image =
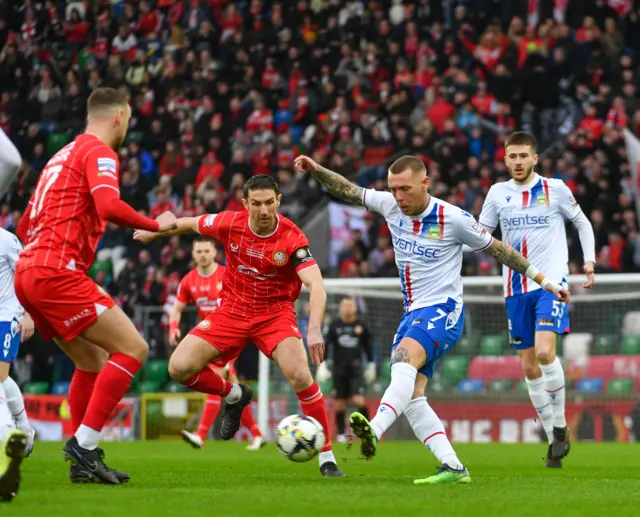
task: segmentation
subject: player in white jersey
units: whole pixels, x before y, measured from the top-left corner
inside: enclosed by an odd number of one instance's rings
[[[568,291],[539,272],[517,251],[497,240],[479,226],[471,215],[457,207],[428,195],[429,181],[424,163],[414,156],[403,156],[389,167],[388,183],[391,193],[361,188],[303,155],[294,161],[297,170],[309,172],[332,194],[352,204],[363,206],[384,216],[390,229],[401,282],[405,311],[392,346],[391,382],[383,396],[377,413],[371,422],[359,413],[352,413],[350,420],[352,430],[361,440],[361,452],[366,459],[375,456],[378,440],[401,414],[405,414],[417,437],[440,460],[441,465],[435,475],[415,481],[416,484],[467,483],[472,481],[467,470],[457,457],[447,437],[442,423],[428,403],[424,393],[437,361],[459,341],[463,330],[464,312],[461,277],[462,247],[465,243],[475,250],[485,250],[501,262],[539,283],[564,302],[570,297]]]
[[[17,177],[21,167],[22,161],[21,157],[15,146],[2,130],[0,128],[0,197],[5,195]]]
[[[594,280],[595,256],[595,240],[592,226],[564,182],[560,180],[544,178],[533,172],[538,160],[534,136],[524,132],[515,132],[505,142],[505,161],[512,179],[492,186],[487,195],[479,220],[480,225],[490,233],[500,224],[503,241],[513,247],[545,271],[554,282],[565,284],[568,273],[568,251],[565,227],[565,221],[571,221],[578,230],[587,277],[584,287],[591,287]],[[569,314],[566,306],[523,276],[503,267],[504,288],[511,346],[517,350],[521,359],[530,398],[546,432],[549,442],[546,467],[559,468],[570,449],[569,434],[565,418],[565,402],[564,373],[556,352],[557,334],[565,334],[570,331]]]
[[[24,454],[29,452],[33,442],[33,432],[29,426],[24,409],[24,403],[18,386],[8,375],[10,362],[15,356],[20,340],[19,329],[23,311],[15,295],[13,284],[13,271],[18,253],[22,248],[17,238],[5,230],[0,228],[0,337],[3,343],[0,350],[0,501],[10,501],[15,495],[18,489],[20,476],[20,463]],[[0,197],[4,196],[17,176],[23,162],[17,149],[0,128]],[[33,323],[28,316],[24,323],[30,333],[33,334]],[[16,430],[14,425],[17,420],[22,426]]]

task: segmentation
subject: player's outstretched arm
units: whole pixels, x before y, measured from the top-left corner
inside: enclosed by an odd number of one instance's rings
[[[152,232],[144,230],[136,230],[133,235],[133,238],[146,244],[159,238],[191,233],[198,233],[198,221],[200,216],[196,217],[189,217],[179,218],[175,220],[176,227],[174,229],[162,232]],[[165,215],[163,214],[157,218],[159,219]]]
[[[342,199],[348,203],[354,205],[364,206],[363,201],[363,188],[351,182],[341,175],[323,167],[309,157],[302,155],[295,159],[294,164],[295,169],[300,172],[307,172],[311,174],[326,188],[328,192],[334,196]]]
[[[505,243],[494,238],[486,250],[489,255],[493,256],[496,260],[517,272],[526,276],[536,282],[545,290],[554,293],[561,302],[568,302],[570,297],[568,290],[546,277],[544,273],[540,272],[521,254],[513,248]]]
[[[309,291],[310,295],[309,305],[310,309],[308,330],[307,337],[307,344],[309,348],[311,358],[314,365],[320,365],[324,359],[324,342],[322,334],[322,326],[324,318],[326,303],[326,294],[323,279],[319,267],[318,266],[308,267],[298,272],[299,277]]]

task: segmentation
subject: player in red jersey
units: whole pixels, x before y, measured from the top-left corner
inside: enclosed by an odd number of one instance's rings
[[[195,303],[201,322],[217,307],[219,294],[221,290],[225,267],[215,262],[216,249],[212,239],[200,236],[195,239],[193,243],[192,256],[198,267],[188,273],[181,281],[178,289],[177,296],[170,315],[170,346],[177,346],[180,338],[180,320],[185,307],[190,303]],[[181,434],[184,440],[195,448],[203,448],[208,433],[214,422],[219,412],[222,398],[218,395],[207,395],[206,401],[197,432],[193,433],[183,429]],[[242,415],[242,423],[252,432],[253,442],[246,448],[250,450],[258,450],[266,444],[254,417],[250,403],[244,409]],[[234,383],[238,383],[238,378],[232,361],[223,368],[215,367],[218,374]]]
[[[146,242],[158,237],[192,232],[211,237],[225,245],[226,269],[219,308],[196,326],[182,341],[171,358],[169,365],[170,375],[177,381],[197,391],[221,396],[227,401],[220,435],[226,440],[231,439],[239,428],[242,410],[250,403],[253,394],[250,387],[229,382],[207,367],[211,361],[220,366],[237,357],[249,341],[254,342],[261,351],[276,362],[291,385],[301,404],[303,412],[319,421],[325,430],[327,441],[320,454],[320,470],[323,476],[345,476],[338,467],[331,446],[325,400],[308,367],[308,360],[297,324],[294,304],[304,283],[310,293],[310,314],[307,341],[313,363],[317,365],[323,361],[324,345],[321,330],[326,300],[322,276],[314,258],[310,254],[307,238],[294,223],[276,212],[281,199],[276,181],[267,175],[255,175],[245,183],[243,202],[247,211],[225,212],[198,217],[177,219],[177,229],[162,234],[140,231],[134,232],[134,238]]]
[[[165,213],[155,221],[138,213],[120,199],[117,149],[123,144],[131,114],[126,98],[114,88],[97,88],[88,98],[86,131],[54,155],[44,167],[18,232],[26,245],[17,262],[15,274],[16,294],[46,340],[53,338],[76,365],[69,392],[69,401],[75,435],[64,445],[65,458],[72,460],[71,481],[116,484],[129,480],[129,476],[111,469],[104,464],[102,451],[98,446],[100,432],[147,356],[148,346],[132,323],[114,301],[91,280],[87,273],[94,260],[96,248],[103,235],[107,221],[126,227],[158,231],[176,228],[175,216]]]

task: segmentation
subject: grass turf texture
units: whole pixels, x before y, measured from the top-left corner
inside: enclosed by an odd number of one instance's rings
[[[71,485],[68,479],[68,464],[62,460],[61,443],[38,442],[32,456],[23,461],[23,481],[20,492],[12,503],[0,505],[1,516],[69,517],[74,516],[136,517],[215,516],[236,517],[294,515],[305,516],[367,516],[398,517],[423,515],[470,516],[477,512],[508,517],[558,515],[565,517],[631,515],[637,513],[640,502],[640,445],[575,443],[563,470],[543,469],[544,445],[456,445],[457,451],[470,470],[473,485],[413,486],[412,479],[434,474],[436,462],[430,453],[416,442],[382,442],[374,460],[366,462],[358,458],[357,444],[348,452],[344,445],[336,444],[336,456],[349,479],[320,478],[316,459],[304,464],[291,463],[270,444],[258,452],[245,452],[243,443],[208,443],[203,450],[194,450],[181,442],[148,442],[106,443],[107,464],[133,474],[129,484],[120,486]]]

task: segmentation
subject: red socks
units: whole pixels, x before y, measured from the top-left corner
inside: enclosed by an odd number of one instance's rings
[[[72,429],[74,435],[78,428],[81,424],[84,417],[92,395],[98,372],[89,372],[76,368],[72,377],[71,382],[69,387],[68,398],[69,407],[71,415]]]
[[[105,366],[97,376],[96,382],[82,421],[82,424],[96,431],[101,431],[107,420],[126,393],[134,377],[141,368],[142,363],[133,357],[119,353],[112,355]],[[73,407],[71,410],[73,415]]]
[[[249,429],[251,433],[253,438],[261,437],[262,435],[260,429],[255,420],[251,404],[248,404],[244,409],[241,416],[241,423]]]
[[[181,383],[193,390],[211,395],[219,395],[223,397],[227,396],[231,390],[233,384],[219,375],[207,366],[202,371]]]
[[[315,381],[311,386],[300,392],[296,393],[296,395],[301,404],[303,414],[313,417],[321,424],[324,430],[326,438],[325,444],[321,451],[324,452],[332,450],[332,445],[330,440],[330,436],[328,419],[324,397],[317,383]]]
[[[205,404],[196,435],[197,434],[204,441],[206,438],[210,429],[215,421],[220,409],[221,403],[221,397],[217,395],[208,395]]]

